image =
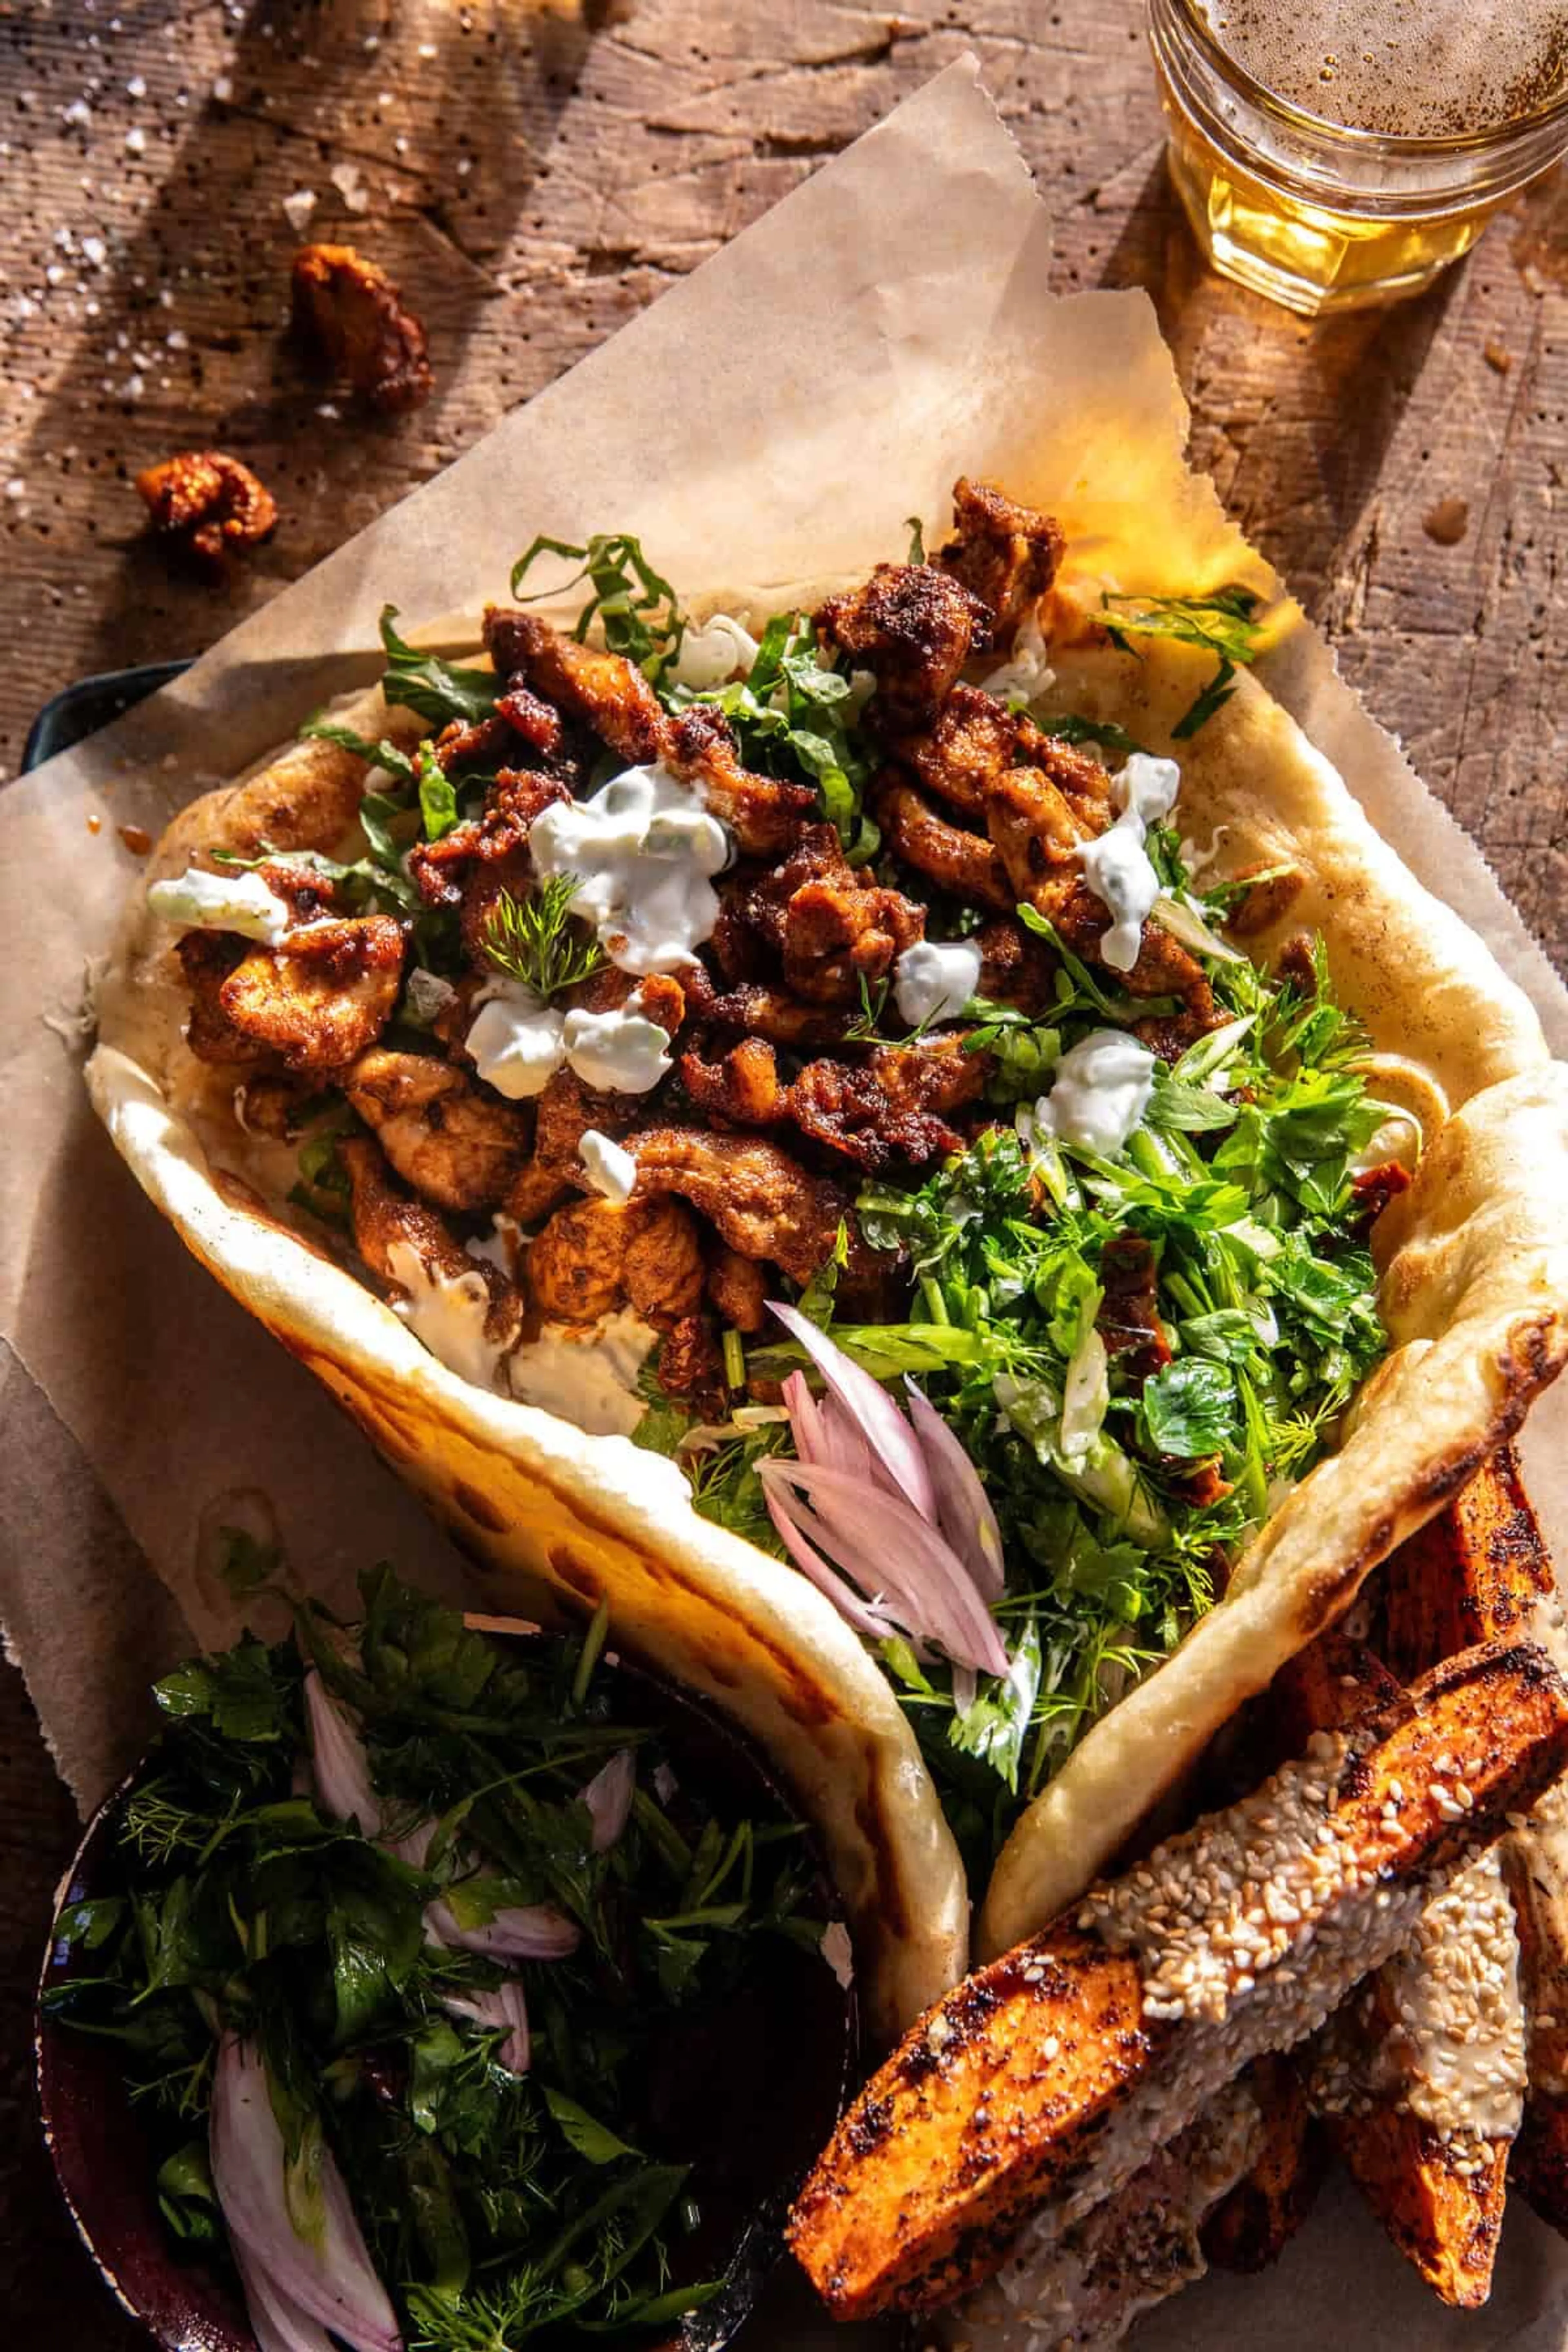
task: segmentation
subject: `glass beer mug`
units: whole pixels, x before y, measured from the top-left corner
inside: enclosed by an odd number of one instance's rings
[[[1201,245],[1216,270],[1308,316],[1380,303],[1417,293],[1474,244],[1492,212],[1568,149],[1568,5],[1558,0],[1150,0],[1150,33],[1168,122],[1172,176]]]

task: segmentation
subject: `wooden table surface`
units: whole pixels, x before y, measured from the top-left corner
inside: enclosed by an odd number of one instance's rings
[[[0,765],[14,772],[30,716],[48,693],[87,672],[198,650],[551,381],[945,62],[971,47],[1058,215],[1057,284],[1147,288],[1193,402],[1194,450],[1233,509],[1337,643],[1344,670],[1476,839],[1561,969],[1568,966],[1568,181],[1555,173],[1497,220],[1472,260],[1415,305],[1312,329],[1205,274],[1169,188],[1138,0],[954,0],[907,16],[832,0],[330,0],[290,8],[224,0],[0,0]],[[143,2340],[109,2303],[75,2247],[36,2141],[28,2072],[31,1983],[73,1823],[15,1671],[2,1671],[0,1696],[0,2303],[18,2343],[109,2352]],[[356,243],[390,269],[427,326],[438,384],[429,406],[403,421],[365,421],[306,374],[284,334],[289,256],[301,235]],[[176,576],[141,532],[135,472],[176,448],[210,445],[245,457],[279,499],[275,540],[218,590]]]

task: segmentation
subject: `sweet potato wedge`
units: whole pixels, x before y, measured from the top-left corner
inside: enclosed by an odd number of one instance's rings
[[[1531,1633],[1552,1646],[1561,1643],[1552,1563],[1522,1484],[1516,1453],[1505,1445],[1426,1527],[1394,1551],[1384,1570],[1385,1643],[1392,1665],[1408,1675],[1468,1642]],[[1518,1935],[1517,1972],[1525,2009],[1529,2092],[1512,2159],[1512,2178],[1544,2218],[1568,2231],[1568,1792],[1553,1788],[1500,1844],[1498,1863],[1512,1898]],[[1392,2234],[1446,2301],[1483,2301],[1489,2271],[1480,2253],[1500,2227],[1509,2154],[1507,2140],[1491,2139],[1467,2151],[1477,2169],[1458,2175],[1443,2160],[1455,2155],[1425,2132],[1413,2173],[1409,2146],[1416,2122],[1405,2116],[1403,2180],[1385,2170],[1395,2154],[1388,2125],[1374,2132],[1364,2117],[1355,2127],[1361,2146],[1343,2149]]]
[[[1255,2057],[1304,2040],[1361,1977],[1387,1958],[1408,1936],[1434,1879],[1458,1869],[1568,1762],[1568,1689],[1540,1649],[1521,1643],[1475,1650],[1448,1662],[1345,1732],[1316,1734],[1310,1753],[1278,1772],[1253,1796],[1164,1844],[1126,1877],[1093,1887],[1078,1911],[973,1974],[925,2014],[849,2110],[796,2200],[787,2230],[792,2249],[835,2315],[942,2305],[992,2272],[1026,2213],[1042,2207],[1063,2231],[1119,2189]]]
[[[1532,1613],[1541,1596],[1553,1591],[1553,1565],[1524,1490],[1514,1448],[1504,1445],[1445,1507],[1394,1551],[1383,1570],[1384,1654],[1395,1675],[1407,1681],[1442,1658],[1480,1642],[1531,1637]]]
[[[1247,2170],[1210,2210],[1200,2230],[1202,2252],[1209,2263],[1223,2269],[1250,2274],[1271,2265],[1300,2227],[1316,2197],[1324,2168],[1326,2143],[1294,2059],[1277,2053],[1258,2062],[1254,2072],[1262,2126]]]
[[[995,2277],[922,2329],[921,2341],[952,2347],[952,2352],[1020,2352],[1020,2347],[1050,2344],[1053,2352],[1109,2352],[1139,2316],[1203,2274],[1207,2267],[1206,2217],[1264,2144],[1267,2088],[1253,2069],[1220,2092],[1194,2123],[1157,2151],[1123,2187],[1061,2234],[1037,2247],[1033,2224],[1026,2224]]]

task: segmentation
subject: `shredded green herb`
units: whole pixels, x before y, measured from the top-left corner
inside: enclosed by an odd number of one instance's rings
[[[1230,698],[1237,668],[1252,664],[1261,648],[1261,631],[1253,617],[1261,601],[1254,591],[1234,584],[1204,598],[1159,596],[1142,597],[1109,592],[1101,595],[1101,623],[1115,643],[1129,647],[1131,637],[1163,636],[1214,651],[1219,659],[1214,676],[1170,732],[1176,740],[1189,740]]]

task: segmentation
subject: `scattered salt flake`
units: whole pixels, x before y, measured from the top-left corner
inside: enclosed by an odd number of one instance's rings
[[[341,416],[341,411],[337,404],[328,401],[318,404],[315,412],[319,417],[328,421],[335,421]]]
[[[393,142],[395,154],[402,155],[407,152],[409,142],[405,135],[397,135]]]
[[[365,182],[363,172],[358,164],[351,162],[344,162],[331,167],[328,176],[350,213],[361,215],[369,209],[370,193]]]
[[[139,74],[132,77],[125,84],[126,93],[133,100],[139,100],[147,95],[147,85],[144,78]]]
[[[127,378],[124,387],[124,395],[132,401],[141,399],[145,389],[144,377],[139,373],[134,373]]]
[[[89,234],[81,238],[81,252],[85,260],[93,268],[102,268],[107,257],[107,244],[101,236]]]
[[[296,236],[302,236],[305,232],[318,203],[317,192],[310,188],[299,188],[282,199],[282,208],[290,228]]]
[[[462,157],[457,163],[457,173],[459,177],[467,176],[473,170],[473,159],[467,157]]]
[[[822,1955],[841,1986],[847,1990],[853,1982],[854,1973],[852,1943],[847,1930],[842,1921],[833,1921],[825,1929],[820,1944]]]
[[[376,105],[384,109],[390,108],[394,102],[393,93],[384,90],[377,93]]]
[[[183,351],[188,347],[188,338],[184,331],[176,328],[169,331],[165,338],[166,348],[175,351]]]
[[[21,477],[14,477],[5,483],[5,496],[10,500],[18,502],[25,499],[26,492],[26,484]]]
[[[435,59],[439,53],[435,43],[426,42],[418,45],[416,53],[419,58],[426,61]]]
[[[221,74],[215,78],[212,87],[212,96],[216,101],[226,104],[232,100],[233,93],[233,84],[230,77]]]
[[[61,119],[68,126],[87,129],[92,121],[92,110],[84,98],[78,97],[62,110]]]
[[[139,127],[132,127],[124,133],[124,145],[128,152],[136,155],[142,155],[146,150],[146,133]]]

